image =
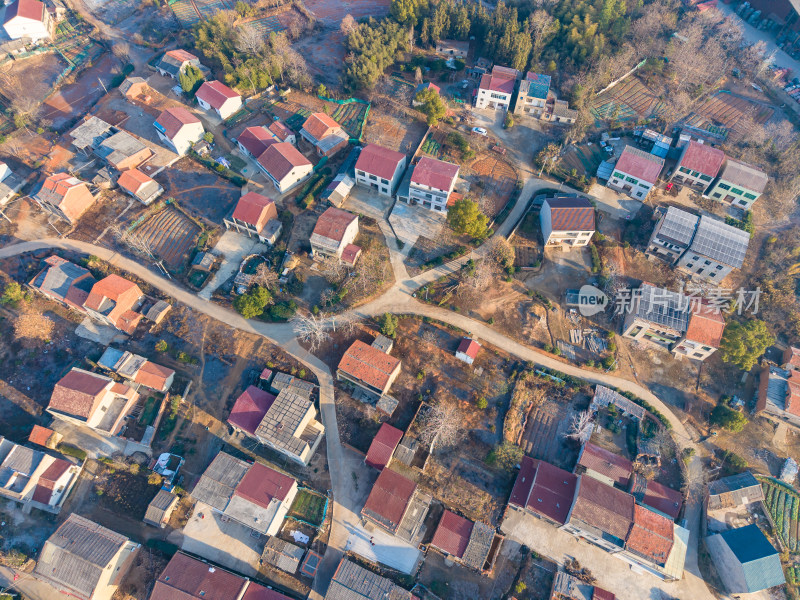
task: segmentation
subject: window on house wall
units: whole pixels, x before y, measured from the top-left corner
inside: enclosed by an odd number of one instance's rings
[[[753,200],[757,199],[757,196],[751,193],[745,192],[744,195],[744,197],[750,200]]]
[[[723,183],[720,183],[716,186],[719,187],[719,188],[727,191],[731,189],[731,186]]]
[[[732,187],[731,192],[737,195],[741,195],[744,193],[743,190],[737,189],[738,188],[733,188]]]

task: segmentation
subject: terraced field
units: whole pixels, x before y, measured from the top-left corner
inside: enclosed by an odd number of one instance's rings
[[[360,139],[363,133],[363,124],[366,118],[368,112],[369,106],[358,102],[347,104],[339,105],[331,117],[342,126],[352,138]]]
[[[597,96],[590,110],[596,119],[609,120],[614,118],[618,121],[638,120],[642,118],[647,118],[658,115],[663,109],[664,105],[651,90],[635,77],[630,77]]]
[[[153,250],[170,268],[175,269],[181,267],[188,258],[191,250],[200,231],[199,227],[175,208],[168,207],[143,223],[136,231],[141,238],[148,242]]]

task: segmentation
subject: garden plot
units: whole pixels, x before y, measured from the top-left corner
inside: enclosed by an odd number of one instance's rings
[[[663,111],[664,105],[651,90],[635,77],[630,77],[624,81],[598,95],[590,109],[595,118],[603,120],[632,121],[656,116]]]
[[[740,128],[745,125],[741,120],[747,116],[751,116],[756,123],[761,124],[766,123],[774,113],[774,109],[769,106],[754,102],[745,98],[736,96],[725,89],[716,93],[705,101],[686,121],[687,126],[706,131],[724,139],[731,132],[737,135],[741,134]]]
[[[183,28],[190,28],[201,21],[201,15],[192,0],[178,0],[169,6],[172,9],[173,13]]]
[[[563,153],[551,173],[562,179],[572,176],[573,168],[575,171],[575,176],[579,178],[583,175],[588,179],[595,176],[600,163],[608,157],[608,156],[598,144],[590,145],[572,145]]]
[[[189,257],[190,252],[200,232],[200,227],[174,207],[168,207],[150,218],[134,231],[138,237],[148,244],[154,253],[166,262],[170,268],[176,269],[182,266]]]
[[[321,526],[326,516],[328,504],[328,500],[325,496],[307,489],[300,489],[297,494],[288,513],[289,517],[317,527]]]
[[[368,17],[380,18],[389,12],[390,0],[305,0],[304,5],[319,19],[337,25],[348,14],[357,20]]]
[[[774,523],[776,532],[790,552],[798,552],[798,514],[800,510],[800,496],[796,490],[776,480],[768,479],[761,479],[762,487],[764,491],[765,499],[764,503]]]
[[[374,105],[370,112],[365,131],[364,141],[368,143],[375,143],[388,148],[397,150],[410,155],[417,147],[425,133],[426,125],[420,121],[398,113],[392,113],[390,104],[386,102],[389,112]]]
[[[363,136],[364,125],[369,109],[369,104],[364,104],[358,101],[354,101],[349,103],[339,105],[333,113],[332,118],[343,127],[352,138],[360,140]]]
[[[470,191],[472,197],[478,201],[484,213],[492,218],[498,214],[510,199],[517,183],[517,175],[512,166],[500,158],[487,154],[482,154],[470,165],[469,170],[477,176],[477,180],[473,181]]]

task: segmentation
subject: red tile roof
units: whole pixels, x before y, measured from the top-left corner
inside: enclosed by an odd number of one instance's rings
[[[570,523],[573,519],[581,521],[606,533],[624,542],[630,530],[633,521],[635,501],[632,495],[587,476],[582,476],[579,481],[578,490],[570,516]]]
[[[600,447],[590,443],[586,443],[583,448],[577,465],[579,465],[610,478],[615,482],[623,486],[627,486],[632,472],[632,465],[631,461]]]
[[[134,378],[134,382],[155,390],[162,390],[164,387],[168,378],[174,375],[175,371],[164,366],[149,361],[145,361],[141,366]]]
[[[723,315],[709,310],[702,311],[694,311],[690,316],[688,325],[685,337],[689,340],[708,346],[715,348],[719,348],[725,327],[725,321]]]
[[[261,585],[251,581],[240,600],[291,600],[293,599],[275,590],[267,588]]]
[[[333,240],[337,242],[341,242],[348,226],[354,221],[358,219],[357,215],[341,209],[333,207],[328,207],[318,219],[312,234],[317,235]]]
[[[535,460],[527,456],[523,458],[521,468],[514,485],[509,503],[532,511],[560,524],[565,523],[574,498],[578,480],[577,476],[543,461]]]
[[[674,521],[679,515],[683,501],[683,495],[679,492],[654,481],[649,481],[642,476],[635,473],[631,480],[631,487],[630,492],[639,502],[668,516]]]
[[[449,190],[458,174],[459,168],[457,165],[429,157],[422,157],[414,168],[410,183],[428,186],[440,190]]]
[[[174,107],[164,110],[159,116],[156,122],[162,126],[165,134],[168,139],[173,139],[185,125],[200,123],[199,119],[186,109],[182,107]]]
[[[45,446],[51,435],[53,435],[54,431],[48,428],[43,427],[35,424],[29,436],[28,441],[34,444]]]
[[[122,172],[119,177],[117,183],[123,189],[131,193],[136,194],[142,186],[154,180],[140,170],[133,168]]]
[[[129,333],[135,330],[136,326],[143,316],[130,310],[143,294],[138,285],[116,274],[112,274],[94,284],[84,304],[85,307],[91,310],[100,311],[105,297],[114,302],[112,310],[106,315],[113,324],[118,328]]]
[[[594,587],[592,598],[592,600],[615,600],[616,598],[615,594],[601,588]]]
[[[264,508],[268,507],[271,501],[275,499],[280,502],[286,499],[288,493],[295,481],[294,479],[260,463],[254,463],[236,487],[234,494]]]
[[[588,199],[581,197],[571,197],[569,198],[549,198],[546,200],[551,212],[551,225],[553,231],[595,231],[595,213],[594,208]]]
[[[373,440],[366,455],[365,461],[367,465],[376,469],[381,470],[388,465],[396,448],[403,436],[403,432],[387,423],[383,423]]]
[[[361,152],[354,168],[384,179],[391,181],[394,176],[398,166],[406,159],[405,154],[374,144],[368,144]]]
[[[257,160],[267,172],[280,182],[295,168],[302,166],[310,166],[312,163],[304,156],[291,144],[287,142],[280,142],[271,145],[259,156]]]
[[[251,385],[239,396],[234,405],[228,418],[228,422],[254,436],[256,429],[276,398],[277,397],[256,387]]]
[[[41,475],[40,480],[52,482],[56,483],[62,475],[67,472],[72,465],[70,462],[62,459],[55,459]]]
[[[664,159],[630,146],[626,146],[614,168],[614,169],[625,173],[638,179],[652,184],[656,183],[664,163]]]
[[[789,366],[789,368],[800,369],[800,349],[790,346],[784,351],[783,360],[784,364]]]
[[[88,372],[73,369],[61,379],[55,385],[48,408],[81,418],[88,419],[95,407],[95,403],[108,384],[109,380]]]
[[[416,489],[416,484],[412,481],[386,467],[381,472],[376,481],[363,508],[362,513],[394,531],[398,528]]]
[[[515,83],[515,78],[506,77],[501,75],[487,73],[482,75],[479,88],[505,94],[513,94]]]
[[[196,97],[210,105],[212,108],[219,109],[230,99],[235,98],[240,98],[240,95],[230,88],[217,80],[205,81],[196,92]]]
[[[338,123],[325,113],[318,112],[310,115],[303,124],[302,127],[318,141],[336,132],[341,127]]]
[[[473,522],[448,510],[445,510],[440,520],[432,541],[431,545],[436,547],[450,555],[454,556],[458,558],[462,558],[469,542],[471,532],[474,526]]]
[[[197,60],[199,60],[198,57],[187,51],[182,49],[176,49],[166,52],[165,54],[178,60],[182,62]]]
[[[268,128],[270,132],[276,136],[281,141],[286,141],[288,137],[292,136],[293,134],[292,130],[290,129],[280,121],[273,121]]]
[[[470,338],[463,338],[460,343],[457,352],[463,353],[470,357],[470,358],[475,359],[481,347],[476,341]]]
[[[43,22],[45,6],[44,3],[37,0],[17,0],[7,7],[4,22],[8,23],[12,18],[19,17]]]
[[[636,505],[634,509],[634,521],[626,542],[626,549],[655,563],[662,566],[666,563],[673,545],[674,523],[667,518],[644,507]]]
[[[236,219],[253,226],[260,232],[269,220],[278,218],[277,209],[273,200],[260,194],[253,192],[248,192],[240,198],[237,204],[232,216]]]
[[[253,156],[257,158],[270,146],[277,142],[267,129],[262,126],[256,126],[245,128],[236,140]]]
[[[676,167],[682,166],[693,171],[697,171],[701,173],[712,177],[716,177],[725,159],[725,153],[722,151],[707,144],[702,144],[691,140],[682,158]]]
[[[178,552],[172,558],[159,577],[149,598],[154,600],[237,600],[246,582],[244,578]]]
[[[389,381],[392,374],[400,365],[400,360],[373,347],[363,342],[357,340],[347,349],[337,368],[344,373],[377,389],[383,390]]]
[[[347,244],[344,248],[340,257],[342,261],[353,266],[361,252],[361,247],[354,244]]]

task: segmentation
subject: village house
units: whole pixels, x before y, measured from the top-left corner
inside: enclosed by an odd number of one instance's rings
[[[475,103],[476,108],[481,109],[489,108],[495,110],[509,110],[515,88],[516,82],[520,75],[518,71],[514,69],[498,66],[494,66],[491,73],[487,73],[482,75],[477,92]]]
[[[288,387],[279,391],[277,396],[251,385],[238,397],[228,418],[228,422],[238,431],[302,464],[307,464],[315,452],[324,434],[324,426],[316,420],[316,410],[310,398],[310,391],[294,387]]]
[[[389,465],[395,450],[403,437],[403,432],[387,423],[383,423],[374,438],[369,448],[364,460],[365,464],[380,471]]]
[[[588,584],[581,580],[563,571],[557,571],[553,579],[553,583],[550,592],[549,600],[615,600],[615,595],[601,588]]]
[[[15,0],[6,6],[3,28],[10,39],[15,40],[23,38],[28,38],[35,43],[52,37],[54,26],[54,20],[44,3],[38,0]]]
[[[27,514],[34,508],[54,514],[59,513],[66,499],[77,480],[81,470],[80,466],[41,451],[22,446],[0,436],[0,497],[19,503]]]
[[[551,79],[549,75],[538,74],[529,71],[521,82],[515,103],[514,114],[524,114],[539,118],[543,117],[550,89]]]
[[[480,572],[489,574],[492,570],[494,559],[499,550],[499,543],[495,543],[497,536],[494,528],[480,521],[473,522],[446,509],[440,520],[430,545],[453,561]]]
[[[290,543],[277,537],[270,537],[267,541],[264,547],[261,558],[261,565],[266,564],[291,574],[295,574],[300,566],[305,552],[304,548]]]
[[[208,112],[212,112],[224,120],[236,113],[242,107],[242,100],[241,96],[229,87],[216,80],[204,82],[198,89],[195,96],[201,108]]]
[[[134,332],[143,316],[134,310],[141,306],[144,296],[138,285],[116,274],[111,274],[93,285],[86,299],[83,303],[83,307],[89,316],[102,323],[112,326],[129,335]]]
[[[727,224],[711,216],[704,215],[700,218],[690,246],[677,262],[677,268],[689,274],[711,282],[720,282],[735,269],[740,269],[743,265],[749,244],[750,236],[748,232]]]
[[[148,600],[292,600],[272,588],[267,588],[246,578],[208,562],[191,557],[181,552],[176,552],[155,582]]]
[[[729,529],[707,537],[705,542],[720,578],[728,592],[732,594],[751,594],[782,585],[786,582],[779,554],[766,537],[757,524],[751,524],[744,527]]]
[[[57,217],[67,220],[71,224],[75,224],[80,217],[94,204],[95,198],[86,183],[68,173],[57,173],[46,178],[41,187],[32,197],[42,209]]]
[[[656,257],[672,265],[676,264],[679,259],[688,249],[692,242],[699,220],[698,216],[670,205],[665,212],[663,209],[657,209],[658,221],[651,235],[645,253],[650,257]]]
[[[670,181],[691,187],[701,191],[705,190],[711,183],[717,175],[725,159],[724,152],[707,144],[701,143],[691,140],[683,149],[671,176]]]
[[[608,181],[608,187],[626,194],[635,199],[644,200],[658,180],[659,175],[664,165],[664,159],[655,155],[631,146],[626,146],[613,169],[612,174]]]
[[[369,144],[362,149],[356,162],[355,169],[355,182],[376,190],[379,194],[386,196],[393,196],[406,167],[406,155],[402,153],[373,144]]]
[[[413,600],[417,597],[409,591],[402,588],[390,580],[360,566],[344,556],[340,561],[328,588],[324,600]]]
[[[692,301],[684,295],[643,283],[633,294],[630,310],[626,310],[622,331],[624,337],[640,341],[646,341],[668,349],[677,356],[685,356],[693,360],[704,361],[719,348],[724,330],[725,322],[721,312],[712,306],[696,300]]]
[[[441,212],[446,212],[453,198],[453,192],[459,173],[459,165],[424,156],[407,173],[397,192],[397,199],[412,205],[420,204],[425,208]],[[406,178],[409,182],[406,187]]]
[[[400,360],[381,350],[372,345],[368,345],[360,340],[355,340],[344,354],[338,365],[337,372],[337,380],[352,384],[372,397],[379,397],[387,393],[392,384],[399,374],[401,369],[401,364]]]
[[[590,443],[585,443],[581,449],[575,470],[576,474],[589,476],[609,486],[617,485],[620,489],[627,490],[633,471],[633,465],[630,461],[605,449]]]
[[[38,425],[34,425],[28,439],[31,444],[38,445],[50,449],[56,449],[63,437],[62,435],[48,428]]]
[[[440,55],[449,58],[454,58],[463,60],[466,59],[469,51],[469,41],[447,40],[437,40],[435,47],[435,52]]]
[[[119,90],[129,101],[136,100],[141,101],[146,103],[152,94],[152,92],[144,78],[136,76],[128,76],[120,85]]]
[[[388,468],[384,468],[380,473],[373,487],[361,512],[362,516],[369,521],[397,536],[411,543],[418,543],[421,536],[424,532],[423,525],[428,512],[432,497],[418,490],[416,483]]]
[[[319,112],[310,115],[303,124],[300,132],[301,136],[314,146],[319,156],[325,156],[329,157],[335,154],[349,143],[349,136],[338,123],[325,113]]]
[[[16,194],[21,188],[24,182],[23,180],[13,173],[8,165],[4,162],[0,161],[0,208],[6,205]]]
[[[265,126],[252,126],[244,129],[238,137],[236,141],[239,149],[244,155],[255,160],[270,146],[277,142],[271,132]]]
[[[136,559],[140,546],[126,537],[85,518],[72,513],[47,540],[39,554],[33,575],[56,589],[62,594],[81,600],[110,600]]]
[[[542,118],[546,121],[558,124],[574,124],[579,115],[579,111],[569,108],[568,101],[556,99],[552,91],[547,103],[545,112]]]
[[[276,206],[273,200],[255,192],[248,192],[241,197],[237,203],[231,216],[224,219],[226,229],[232,229],[251,238],[257,238],[260,242],[272,245],[277,241],[282,229],[282,223],[279,219]]]
[[[508,509],[524,511],[559,527],[566,523],[576,491],[578,476],[545,462],[524,456],[508,504]]]
[[[164,489],[160,489],[148,506],[146,510],[143,522],[149,525],[160,528],[165,528],[168,523],[171,516],[178,504],[180,499],[177,495]]]
[[[294,132],[283,123],[277,120],[273,120],[271,124],[269,125],[268,130],[277,142],[284,142],[296,145],[297,141]]]
[[[598,384],[595,388],[595,392],[590,405],[589,410],[595,412],[600,408],[607,408],[612,405],[623,415],[636,420],[640,421],[647,415],[647,411],[641,406],[615,391],[605,386]]]
[[[121,189],[147,206],[149,205],[163,193],[163,188],[153,179],[138,169],[134,168],[122,172],[118,178],[117,183]]]
[[[756,412],[761,415],[777,421],[786,423],[796,428],[800,428],[800,372],[792,368],[787,370],[776,366],[766,365],[759,374],[759,386],[757,395]]]
[[[29,286],[51,300],[58,302],[64,306],[81,312],[85,312],[83,305],[96,281],[88,270],[53,254],[44,260],[44,268],[29,282]]]
[[[318,219],[310,238],[312,257],[316,259],[331,258],[341,258],[344,249],[353,243],[358,233],[358,216],[345,210],[329,206]]]
[[[130,352],[108,347],[97,361],[98,365],[124,378],[128,381],[163,393],[168,391],[174,381],[175,371],[166,367],[151,362],[139,355]]]
[[[477,355],[481,348],[481,345],[476,340],[469,338],[463,338],[460,343],[455,354],[456,358],[466,363],[471,365],[477,357]]]
[[[707,510],[715,510],[733,508],[737,508],[764,501],[763,489],[759,481],[748,471],[707,483]]]
[[[200,141],[204,134],[204,129],[200,120],[186,109],[182,107],[173,107],[163,111],[154,123],[159,138],[180,156],[184,155],[191,149],[192,145]]]
[[[764,191],[768,182],[768,176],[762,171],[746,163],[728,158],[725,163],[718,178],[706,191],[706,195],[719,201],[728,203],[743,210],[748,210]]]
[[[676,521],[680,513],[683,503],[683,495],[679,492],[661,484],[655,481],[649,480],[640,474],[634,472],[629,481],[628,491],[634,498],[637,503],[665,516],[672,521]]]
[[[138,139],[127,132],[119,130],[103,140],[93,152],[117,171],[121,171],[138,167],[152,157],[154,153],[150,148]]]
[[[73,368],[56,383],[46,410],[54,417],[72,424],[90,428],[104,436],[117,436],[125,425],[124,421],[138,401],[139,396],[134,389],[126,385],[114,382],[111,378],[77,368]]]
[[[249,463],[234,457],[224,452],[219,452],[203,474],[191,493],[194,499],[214,511],[264,535],[276,535],[297,493],[297,481],[260,463]]]
[[[557,245],[566,249],[573,247],[582,247],[588,245],[596,229],[594,207],[588,199],[578,196],[561,196],[545,199],[540,210],[540,219],[542,234],[546,245]]]
[[[267,176],[273,184],[278,192],[282,194],[293,188],[310,176],[313,170],[312,163],[291,144],[287,142],[272,143],[257,159],[257,165]]]
[[[202,71],[204,69],[198,57],[183,49],[177,49],[166,52],[159,62],[155,65],[158,72],[163,76],[167,76],[173,79],[177,80],[180,74],[184,72],[189,64]]]

